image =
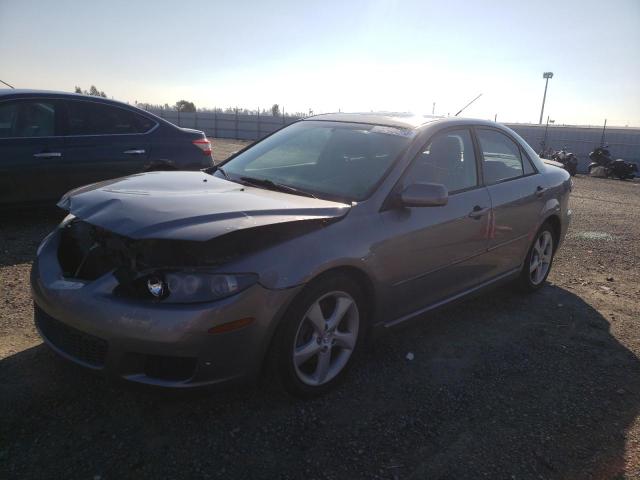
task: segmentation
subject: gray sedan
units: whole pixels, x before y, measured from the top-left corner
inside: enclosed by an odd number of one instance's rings
[[[269,373],[294,395],[313,397],[334,386],[345,374],[369,332],[383,330],[499,282],[512,281],[528,292],[542,287],[571,220],[568,205],[571,182],[568,172],[543,162],[516,133],[496,123],[456,118],[438,119],[352,114],[315,115],[293,124],[247,148],[220,165],[201,172],[153,172],[81,187],[66,194],[58,204],[70,214],[41,244],[31,272],[36,324],[46,343],[61,356],[86,367],[135,382],[172,387],[229,384]]]

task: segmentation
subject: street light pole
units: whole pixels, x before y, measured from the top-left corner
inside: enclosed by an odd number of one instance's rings
[[[543,124],[542,123],[544,109],[548,84],[548,80],[553,77],[553,72],[544,72],[543,74],[543,78],[546,79],[545,86],[544,94],[542,104],[540,116],[539,121],[539,125]]]
[[[548,115],[547,119],[544,136],[542,143],[542,151],[540,156],[542,156],[543,157],[546,153],[546,147],[548,128],[550,119]]]

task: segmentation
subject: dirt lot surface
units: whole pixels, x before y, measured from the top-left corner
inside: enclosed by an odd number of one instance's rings
[[[572,202],[574,218],[569,237],[556,258],[548,286],[529,297],[502,287],[482,296],[415,321],[376,341],[358,362],[342,387],[323,398],[300,402],[270,389],[258,388],[222,393],[202,392],[179,394],[109,383],[59,359],[42,344],[33,327],[28,282],[29,268],[39,242],[62,216],[48,211],[13,215],[0,221],[0,478],[222,478],[431,479],[444,478],[537,479],[640,478],[640,183],[577,177]],[[215,152],[237,149],[230,142],[214,141]]]
[[[212,144],[212,148],[214,157],[216,163],[225,159],[234,153],[242,149],[251,143],[250,141],[241,140],[223,139],[209,138]]]

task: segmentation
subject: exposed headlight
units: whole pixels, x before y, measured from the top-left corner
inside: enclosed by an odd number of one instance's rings
[[[167,272],[148,276],[146,282],[147,290],[152,297],[160,299],[165,303],[194,303],[215,301],[239,293],[257,282],[258,278],[256,274],[217,274],[193,271],[195,272]]]

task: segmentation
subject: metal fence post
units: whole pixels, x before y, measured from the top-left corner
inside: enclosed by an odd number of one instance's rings
[[[237,139],[239,138],[238,121],[238,109],[236,106],[235,113],[235,138]]]
[[[257,120],[257,134],[255,139],[257,139],[261,138],[261,123],[260,110],[258,107]]]

